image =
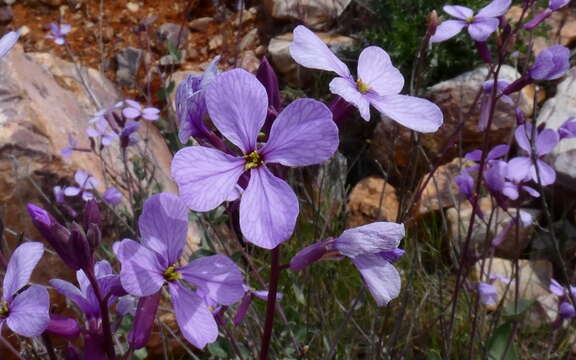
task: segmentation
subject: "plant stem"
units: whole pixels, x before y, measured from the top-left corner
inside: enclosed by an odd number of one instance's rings
[[[113,342],[109,316],[108,309],[107,298],[103,298],[99,285],[96,279],[92,268],[88,269],[85,272],[89,281],[92,286],[97,299],[98,299],[100,309],[100,313],[102,320],[102,325],[104,338],[104,342],[107,354],[110,360],[115,359],[114,343]]]
[[[265,325],[262,337],[262,342],[260,354],[260,360],[267,360],[268,356],[273,327],[273,323],[276,305],[276,301],[280,271],[279,261],[280,245],[271,251],[271,270],[267,303]]]

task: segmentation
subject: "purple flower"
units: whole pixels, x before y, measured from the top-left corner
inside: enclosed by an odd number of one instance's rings
[[[50,320],[47,326],[46,331],[48,333],[71,340],[77,337],[81,330],[78,322],[74,319],[54,314],[50,314]]]
[[[51,33],[46,36],[46,37],[51,39],[58,45],[63,45],[65,42],[65,36],[70,32],[72,28],[71,25],[67,24],[62,24],[54,23],[54,22],[49,24],[50,30]]]
[[[121,202],[122,198],[122,194],[114,187],[108,187],[110,188],[106,189],[102,197],[105,201],[114,206],[119,204]]]
[[[64,191],[62,187],[60,186],[54,186],[53,189],[54,195],[56,202],[61,204],[65,202],[64,193]]]
[[[532,180],[537,183],[540,176],[541,184],[544,186],[554,183],[556,176],[554,169],[544,162],[541,158],[552,151],[559,141],[559,137],[557,132],[551,129],[545,129],[540,132],[535,131],[534,149],[532,149],[531,141],[532,137],[533,129],[531,124],[519,125],[515,132],[515,137],[518,144],[524,151],[528,152],[529,156],[521,156],[511,159],[508,164],[508,178],[516,182]],[[532,156],[535,158],[533,162]],[[536,166],[534,165],[535,160]]]
[[[290,268],[295,272],[314,262],[326,257],[343,256],[350,258],[360,272],[378,306],[386,305],[390,301],[399,295],[401,283],[400,275],[392,264],[405,252],[397,248],[405,233],[404,225],[387,222],[377,222],[350,229],[343,232],[340,237],[311,245],[299,251],[290,262]]]
[[[86,133],[88,136],[96,139],[100,138],[101,144],[103,147],[109,146],[119,137],[110,127],[106,119],[102,116],[97,115],[97,116],[90,120],[91,126],[87,128]]]
[[[333,54],[323,41],[306,27],[299,25],[294,30],[294,39],[290,47],[290,54],[296,62],[304,67],[335,72],[340,76],[331,81],[329,86],[331,92],[341,97],[358,108],[363,119],[368,121],[370,117],[370,105],[374,106],[380,113],[413,130],[426,133],[435,131],[443,124],[443,115],[439,108],[428,100],[399,94],[404,84],[404,78],[397,68],[392,65],[389,55],[382,49],[376,46],[371,46],[364,49],[360,55],[358,62],[358,79],[354,80],[347,66]]]
[[[0,332],[5,324],[14,332],[22,336],[29,337],[39,336],[46,328],[50,319],[49,314],[49,295],[47,291],[44,287],[37,285],[32,285],[23,291],[19,292],[22,288],[28,284],[32,272],[42,256],[44,251],[43,244],[36,242],[28,242],[20,245],[13,253],[9,261],[3,281],[2,296],[0,306]]]
[[[240,68],[220,74],[205,91],[206,104],[212,121],[221,134],[241,150],[242,156],[234,156],[212,148],[197,146],[184,148],[175,155],[172,164],[172,176],[178,185],[183,200],[193,211],[209,211],[219,206],[222,202],[236,200],[241,196],[239,206],[241,231],[248,241],[263,248],[271,249],[291,237],[299,210],[298,200],[294,192],[286,182],[273,174],[267,166],[275,163],[290,167],[305,166],[321,163],[333,155],[338,145],[338,130],[333,122],[331,113],[325,105],[313,99],[298,99],[286,107],[278,116],[272,126],[266,144],[258,144],[258,134],[266,118],[268,107],[268,96],[264,87],[253,75]],[[249,183],[240,195],[238,183],[243,174],[249,175]]]
[[[511,4],[511,0],[494,0],[483,8],[475,15],[472,9],[464,6],[454,5],[455,6],[447,5],[443,7],[444,11],[458,20],[448,20],[441,23],[437,28],[435,33],[430,40],[432,43],[443,42],[457,35],[463,28],[467,27],[471,38],[477,42],[483,42],[487,40],[494,31],[498,28],[500,21],[498,18],[506,13]]]
[[[492,284],[482,282],[477,285],[478,287],[478,291],[480,298],[480,302],[484,304],[485,305],[491,306],[495,306],[498,300],[498,295],[496,289]]]
[[[73,152],[77,147],[77,142],[74,138],[72,134],[69,133],[67,137],[69,145],[61,150],[61,155],[65,160],[69,160]]]
[[[78,170],[75,174],[74,178],[78,186],[69,186],[64,189],[64,194],[69,197],[76,196],[82,193],[82,199],[85,201],[93,200],[94,196],[91,190],[95,190],[99,183],[97,179],[93,177],[87,172],[82,170]]]
[[[570,117],[567,121],[562,124],[558,130],[559,135],[560,139],[568,139],[575,138],[576,136],[576,117]]]
[[[128,238],[114,244],[114,251],[122,265],[120,276],[122,285],[128,293],[141,297],[149,296],[160,291],[162,286],[167,284],[172,300],[177,322],[185,338],[196,347],[202,349],[206,344],[216,341],[218,334],[218,327],[213,315],[198,294],[183,284],[183,280],[196,287],[207,297],[218,304],[230,305],[240,300],[244,294],[242,274],[235,264],[226,256],[218,255],[203,257],[192,261],[186,266],[178,265],[187,238],[188,224],[188,208],[175,194],[162,193],[153,196],[146,200],[142,214],[139,219],[139,228],[141,236],[141,244]]]
[[[547,8],[537,15],[529,22],[524,25],[524,29],[528,30],[532,30],[534,28],[542,22],[547,18],[555,11],[567,5],[571,0],[550,0]]]
[[[155,121],[159,119],[160,110],[154,107],[147,107],[143,108],[140,103],[133,100],[128,99],[124,101],[125,106],[123,110],[122,109],[122,114],[128,119],[136,119],[141,117],[144,119],[151,121]]]
[[[20,35],[21,34],[17,31],[10,31],[0,38],[0,58],[4,57],[12,48],[16,43]]]
[[[570,49],[560,45],[554,45],[540,52],[536,58],[532,67],[529,72],[530,78],[536,80],[552,80],[557,79],[565,74],[568,70],[570,66]]]
[[[218,76],[218,71],[217,66],[220,56],[216,56],[211,62],[201,77],[190,75],[178,85],[175,96],[176,112],[179,130],[179,139],[183,144],[187,143],[190,137],[204,137],[210,132],[207,128],[204,122],[204,118],[207,114],[207,110],[205,98],[205,90],[210,83]]]
[[[123,127],[119,135],[121,147],[124,148],[133,145],[137,143],[137,132],[140,126],[140,122],[132,119],[130,119],[125,122]]]
[[[78,287],[67,281],[59,279],[53,279],[49,281],[54,289],[75,303],[84,313],[88,319],[100,318],[100,311],[99,302],[94,290],[86,274],[83,270],[77,270],[76,276],[79,287]],[[121,294],[121,290],[120,279],[118,275],[114,274],[111,265],[105,260],[97,262],[94,266],[94,273],[103,297],[108,299],[108,305],[110,306],[115,303],[117,296]]]

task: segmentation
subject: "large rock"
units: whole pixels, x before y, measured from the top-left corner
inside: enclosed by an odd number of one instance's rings
[[[326,30],[330,28],[352,1],[350,0],[264,0],[263,6],[268,16],[278,20],[296,20],[315,30]]]
[[[509,208],[506,213],[500,207],[495,208],[490,227],[486,226],[493,208],[493,204],[490,198],[486,197],[480,199],[479,204],[480,209],[484,214],[484,219],[481,219],[476,216],[474,222],[474,227],[471,237],[470,250],[474,250],[477,253],[482,253],[485,247],[486,241],[492,242],[495,236],[503,231],[507,224],[516,219],[516,209]],[[447,210],[446,215],[448,221],[450,238],[457,244],[464,245],[473,211],[471,204],[467,201],[463,201],[456,207]],[[529,244],[534,229],[534,225],[530,225],[522,226],[521,224],[516,238],[516,225],[509,231],[496,249],[496,254],[501,257],[510,258],[517,258]],[[535,222],[541,212],[534,209],[519,209],[521,211],[529,214]]]
[[[375,177],[368,177],[359,182],[353,189],[349,197],[348,204],[349,214],[347,220],[347,226],[353,227],[362,225],[376,221],[396,221],[399,208],[399,203],[397,198],[395,189],[383,179]]]
[[[576,116],[576,68],[572,68],[557,87],[556,95],[546,101],[541,110],[537,119],[538,124],[545,123],[547,128],[558,129],[568,118]],[[563,139],[550,154],[548,158],[558,174],[558,182],[566,187],[573,188],[576,186],[576,139]]]
[[[287,81],[293,85],[297,85],[301,84],[302,76],[306,69],[298,66],[291,56],[289,51],[289,47],[293,40],[293,33],[288,33],[272,38],[268,46],[268,51],[271,60],[277,72],[283,76]],[[349,37],[324,33],[317,33],[318,36],[330,47],[332,51],[337,52],[345,48],[351,47],[355,44],[355,40]]]

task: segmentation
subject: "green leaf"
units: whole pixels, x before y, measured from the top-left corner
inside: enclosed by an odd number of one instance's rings
[[[489,341],[488,346],[488,359],[493,360],[514,360],[519,359],[517,351],[512,338],[512,323],[508,322],[502,325],[495,330],[492,336]]]
[[[514,317],[519,317],[522,315],[534,304],[535,300],[522,299],[518,299],[517,307],[514,303],[507,305],[504,309],[504,316],[511,318]]]
[[[175,81],[171,79],[167,87],[164,87],[159,90],[157,96],[161,101],[166,101],[174,89],[175,87]]]
[[[216,341],[215,343],[209,344],[207,347],[210,354],[218,358],[229,358],[227,353]]]

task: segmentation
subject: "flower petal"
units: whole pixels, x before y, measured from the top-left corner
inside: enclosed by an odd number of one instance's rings
[[[46,328],[50,319],[49,314],[49,296],[48,291],[44,287],[37,285],[32,285],[31,287],[17,295],[11,303],[9,303],[10,312],[6,321],[9,328],[16,333],[28,337],[32,337],[40,335]]]
[[[53,279],[49,281],[50,285],[58,292],[66,297],[72,301],[88,316],[95,316],[99,313],[99,309],[98,304],[92,304],[85,296],[78,287],[67,281],[59,279]]]
[[[435,33],[430,39],[430,43],[436,43],[445,41],[457,35],[467,24],[467,23],[461,20],[448,20],[441,23],[437,28]]]
[[[211,120],[221,133],[229,140],[237,146],[246,154],[256,149],[256,142],[258,134],[266,118],[268,107],[268,97],[264,87],[254,75],[242,69],[235,69],[223,73],[214,80],[207,88],[205,94],[206,103]]]
[[[361,93],[358,90],[355,83],[351,80],[346,78],[338,77],[332,80],[329,85],[330,91],[335,94],[340,96],[349,103],[353,104],[355,106],[359,109],[361,117],[368,122],[370,119],[370,104],[366,97]]]
[[[483,18],[475,17],[474,22],[468,26],[468,31],[473,40],[480,42],[486,41],[494,31],[498,28],[499,22],[498,18]]]
[[[244,281],[241,271],[232,260],[223,255],[216,255],[199,258],[194,260],[179,270],[182,274],[185,280],[199,288],[201,288],[206,295],[216,302],[223,305],[230,305],[237,302],[243,297],[244,291],[243,285]]]
[[[299,210],[298,200],[294,192],[286,182],[276,177],[264,165],[252,170],[249,183],[240,200],[240,225],[242,233],[248,241],[258,246],[268,249],[273,249],[279,244],[289,239],[293,232]]]
[[[12,48],[16,43],[20,35],[18,31],[11,31],[6,34],[0,39],[0,58],[6,55]]]
[[[536,173],[536,167],[532,166],[530,170],[530,176],[534,182],[538,183],[538,176],[539,175],[542,186],[546,186],[554,183],[556,179],[556,173],[554,169],[542,160],[538,159],[536,161],[538,168],[538,174]]]
[[[335,240],[334,245],[339,252],[348,257],[353,258],[360,255],[369,254],[374,254],[386,251],[393,250],[397,248],[401,240],[405,235],[405,230],[404,225],[391,222],[376,222],[346,230]]]
[[[393,66],[389,56],[382,48],[375,46],[369,46],[362,51],[359,57],[358,64],[358,77],[379,95],[396,95],[401,91],[404,85],[404,78],[398,69]]]
[[[515,157],[508,162],[507,178],[516,182],[521,182],[527,180],[532,166],[532,160],[528,157]]]
[[[443,116],[442,112],[438,106],[426,99],[403,95],[395,95],[391,96],[385,96],[379,97],[369,96],[370,103],[380,112],[384,115],[389,117],[406,127],[418,132],[427,133],[435,132],[443,123]]]
[[[306,166],[320,163],[331,157],[337,149],[339,141],[338,129],[332,119],[332,114],[328,107],[318,101],[311,99],[298,99],[287,106],[279,115],[273,123],[267,143],[261,150],[266,163],[279,163],[286,166]]]
[[[505,14],[508,10],[511,4],[511,0],[493,0],[493,1],[478,11],[477,16],[486,17],[499,17]]]
[[[531,153],[531,144],[530,140],[532,137],[532,129],[533,129],[531,124],[523,124],[518,126],[515,132],[515,138],[518,145],[525,151]]]
[[[179,139],[183,144],[187,143],[190,137],[195,137],[208,132],[204,122],[204,118],[207,113],[205,98],[205,94],[201,87],[201,77],[190,75],[178,85],[175,96],[176,114],[178,121]]]
[[[167,260],[169,265],[175,264],[179,259],[187,237],[188,227],[188,209],[186,205],[178,196],[164,192],[152,196],[145,201],[142,213],[138,220],[142,243],[148,248],[153,250]]]
[[[465,20],[470,17],[474,15],[473,10],[469,8],[464,6],[454,5],[447,5],[443,7],[443,11],[456,18],[461,20]]]
[[[28,283],[32,272],[38,263],[42,256],[44,251],[44,247],[42,243],[36,242],[28,242],[22,244],[15,249],[10,258],[3,281],[3,299],[8,302],[14,294]]]
[[[81,189],[77,187],[71,186],[64,188],[64,195],[69,197],[76,196],[81,192]]]
[[[122,110],[122,112],[123,116],[129,119],[134,119],[139,117],[140,115],[141,117],[141,112],[140,110],[133,107],[127,107]]]
[[[141,296],[146,296],[151,295],[159,290],[164,283],[163,273],[165,269],[160,263],[156,254],[151,250],[130,239],[125,239],[114,244],[114,252],[121,263],[122,267],[120,274],[121,283],[125,290],[132,295]]]
[[[171,175],[179,187],[180,195],[189,208],[195,211],[208,211],[214,209],[236,192],[235,187],[239,178],[244,171],[245,159],[232,156],[215,149],[199,146],[194,146],[182,149],[176,153],[173,159],[171,169]]]
[[[555,148],[559,141],[559,136],[556,130],[550,129],[545,129],[539,133],[536,139],[535,145],[536,155],[541,156],[545,155],[551,152]]]
[[[340,60],[336,56],[320,38],[314,33],[303,25],[298,25],[293,32],[294,35],[292,44],[290,46],[290,53],[293,59],[299,64],[307,68],[336,72],[340,76],[346,78],[351,77],[348,67]]]
[[[378,306],[386,305],[390,301],[398,296],[400,291],[401,283],[400,275],[394,266],[379,255],[374,254],[372,255],[362,255],[351,259],[360,272],[370,292],[374,298]]]
[[[213,315],[205,306],[201,298],[193,292],[176,283],[170,283],[169,288],[176,317],[176,319],[180,329],[187,341],[199,349],[203,349],[208,344],[216,341],[218,334],[218,327]]]

